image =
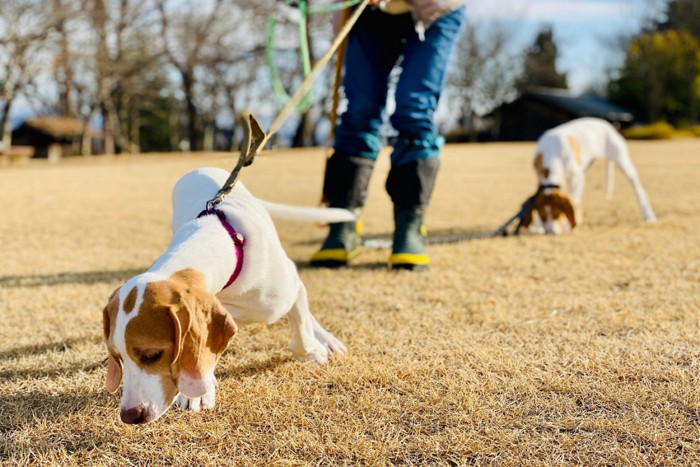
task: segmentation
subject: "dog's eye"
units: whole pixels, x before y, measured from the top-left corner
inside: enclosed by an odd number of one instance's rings
[[[157,362],[161,358],[163,354],[163,350],[154,350],[152,351],[146,351],[142,353],[139,358],[141,363],[146,364],[152,364]]]

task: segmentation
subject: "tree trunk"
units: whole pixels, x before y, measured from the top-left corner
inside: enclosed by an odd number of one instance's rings
[[[175,111],[171,111],[168,118],[169,122],[169,132],[171,149],[175,151],[181,150],[180,145],[182,137],[180,129],[179,112]],[[177,105],[173,103],[173,109],[177,109]]]
[[[140,126],[141,128],[140,116],[138,108],[131,110],[131,117],[129,122],[130,126],[129,131],[130,153],[135,154],[140,154]]]
[[[103,123],[103,153],[109,155],[114,155],[116,151],[115,142],[113,131],[112,113],[108,110],[108,101],[110,98],[108,88],[107,80],[103,78],[101,85],[101,111]]]
[[[73,101],[74,79],[71,66],[71,56],[69,46],[68,36],[65,25],[65,19],[60,19],[55,27],[60,37],[59,42],[60,46],[60,50],[57,67],[63,71],[63,76],[60,83],[59,96],[59,111],[63,114],[71,117],[75,115]],[[54,0],[54,11],[60,15],[64,14],[64,7],[61,0]]]
[[[191,150],[197,150],[201,149],[201,140],[199,132],[199,128],[197,114],[197,109],[194,100],[194,78],[191,70],[181,70],[181,75],[183,82],[183,89],[185,96],[187,127],[187,136],[189,140],[189,146]]]
[[[0,112],[0,130],[2,138],[2,145],[0,145],[0,148],[10,148],[12,141],[11,128],[10,123],[9,116],[13,100],[13,98],[9,97],[11,98],[6,98],[4,108]]]

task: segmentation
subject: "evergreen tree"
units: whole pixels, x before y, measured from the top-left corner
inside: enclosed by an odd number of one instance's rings
[[[667,13],[667,19],[663,22],[658,24],[658,29],[662,31],[670,29],[680,31],[684,31],[692,34],[695,38],[700,40],[700,1],[696,0],[669,0],[666,11]]]
[[[669,0],[667,4],[667,18],[662,22],[654,23],[652,27],[634,37],[628,45],[625,61],[619,72],[619,76],[608,84],[608,97],[613,101],[634,110],[638,116],[647,121],[665,120],[678,125],[694,125],[698,123],[700,95],[700,0]]]
[[[568,88],[567,78],[565,73],[558,73],[556,65],[558,54],[558,48],[554,40],[553,33],[551,27],[546,27],[539,32],[532,46],[525,52],[523,66],[523,72],[517,83],[518,90],[522,92],[533,87]]]
[[[624,65],[620,72],[620,77],[609,84],[609,97],[614,101],[632,109],[641,117],[649,121],[665,120],[675,123],[697,123],[697,99],[699,84],[700,42],[688,33],[668,30],[661,32],[645,33],[632,40],[628,48]]]

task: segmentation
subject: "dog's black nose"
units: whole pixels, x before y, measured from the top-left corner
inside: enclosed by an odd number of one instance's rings
[[[121,419],[123,423],[130,424],[141,424],[146,422],[150,417],[150,408],[145,404],[141,404],[136,407],[128,409],[121,409]]]

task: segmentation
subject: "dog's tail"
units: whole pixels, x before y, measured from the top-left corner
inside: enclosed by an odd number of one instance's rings
[[[294,220],[321,223],[329,223],[346,222],[356,220],[356,216],[350,211],[345,209],[335,208],[307,207],[274,203],[262,200],[259,200],[265,209],[272,217],[277,219]]]
[[[606,170],[606,196],[608,200],[612,199],[613,195],[614,187],[614,178],[615,164],[612,160],[608,160]]]

